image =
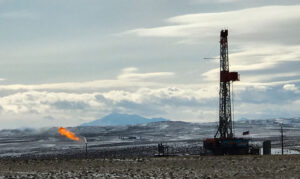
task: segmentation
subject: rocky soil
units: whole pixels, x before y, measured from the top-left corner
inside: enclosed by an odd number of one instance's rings
[[[0,159],[0,178],[251,178],[255,177],[262,178],[300,178],[300,155],[287,155],[283,156],[279,155],[275,156],[271,156],[188,156],[160,157],[126,158],[70,159],[22,159],[18,158],[14,159]]]

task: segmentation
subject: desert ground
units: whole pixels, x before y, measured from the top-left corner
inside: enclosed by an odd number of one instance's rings
[[[23,159],[19,158],[15,159],[0,159],[0,178],[251,178],[255,177],[262,178],[300,178],[300,155],[271,155],[269,156],[184,156],[162,157],[125,158],[106,158],[84,159]]]

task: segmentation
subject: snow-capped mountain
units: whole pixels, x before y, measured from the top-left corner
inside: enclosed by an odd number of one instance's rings
[[[112,113],[108,115],[103,117],[104,118],[98,119],[87,123],[83,123],[83,124],[79,126],[116,126],[133,125],[149,123],[154,122],[165,121],[169,121],[169,120],[162,118],[146,118],[138,115],[124,114],[116,113]]]

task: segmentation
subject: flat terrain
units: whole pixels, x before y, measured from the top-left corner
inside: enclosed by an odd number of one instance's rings
[[[182,156],[163,158],[148,157],[140,158],[130,158],[86,159],[0,159],[0,178],[16,178],[20,177],[31,178],[103,178],[251,178],[255,177],[262,178],[300,178],[300,155],[273,155],[271,156],[218,156]]]
[[[285,154],[293,154],[293,155],[251,156],[199,156],[203,139],[215,135],[216,123],[198,124],[171,121],[167,122],[159,122],[133,126],[103,127],[74,127],[68,129],[80,137],[86,136],[88,143],[88,154],[85,160],[85,143],[70,140],[58,134],[56,127],[43,129],[5,130],[0,130],[0,178],[124,178],[254,178],[300,178],[300,155],[295,155],[300,153],[300,120],[295,121],[288,121],[290,125],[285,126],[284,140]],[[250,135],[246,137],[251,139],[251,145],[262,147],[262,142],[266,140],[272,140],[272,153],[277,155],[281,148],[280,135],[277,120],[265,121],[242,121],[235,124],[237,136],[244,131],[250,131]],[[165,158],[157,158],[153,157],[157,152],[157,145],[161,142],[167,146],[169,155],[181,155]]]
[[[68,129],[76,134],[78,137],[83,138],[83,135],[87,140],[89,153],[93,155],[93,158],[138,157],[153,156],[157,151],[157,145],[161,142],[169,147],[169,153],[182,155],[189,154],[199,154],[202,142],[205,138],[215,136],[217,123],[190,123],[175,121],[167,121],[165,122],[159,122],[130,126],[102,126],[73,127]],[[10,157],[12,158],[25,157],[53,156],[62,155],[64,159],[71,155],[77,155],[85,152],[85,144],[82,142],[73,141],[59,134],[57,126],[52,128],[36,129],[26,129],[0,130],[0,158]],[[262,142],[266,140],[272,140],[272,154],[279,153],[276,150],[281,148],[280,129],[277,123],[282,121],[274,121],[258,120],[256,121],[241,121],[235,123],[235,133],[237,137],[245,137],[251,139],[251,145],[258,147],[262,147]],[[300,138],[299,134],[300,128],[300,119],[294,120],[289,119],[286,123],[291,124],[284,127],[284,141],[285,149],[290,149],[285,153],[300,154]],[[240,135],[245,131],[250,131],[250,135],[244,136]]]

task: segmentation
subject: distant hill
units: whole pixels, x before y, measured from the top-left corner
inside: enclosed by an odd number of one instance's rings
[[[131,125],[144,124],[154,122],[165,121],[169,121],[169,120],[162,118],[150,118],[152,119],[147,118],[137,115],[124,114],[116,113],[112,113],[108,115],[103,117],[104,118],[99,119],[86,123],[81,124],[80,126],[118,126]]]
[[[263,119],[253,119],[241,118],[238,120],[234,122],[237,124],[253,124],[260,125],[258,124],[265,125],[273,125],[278,126],[282,124],[283,126],[287,126],[291,127],[300,125],[300,118],[298,117],[294,118],[281,118]]]

